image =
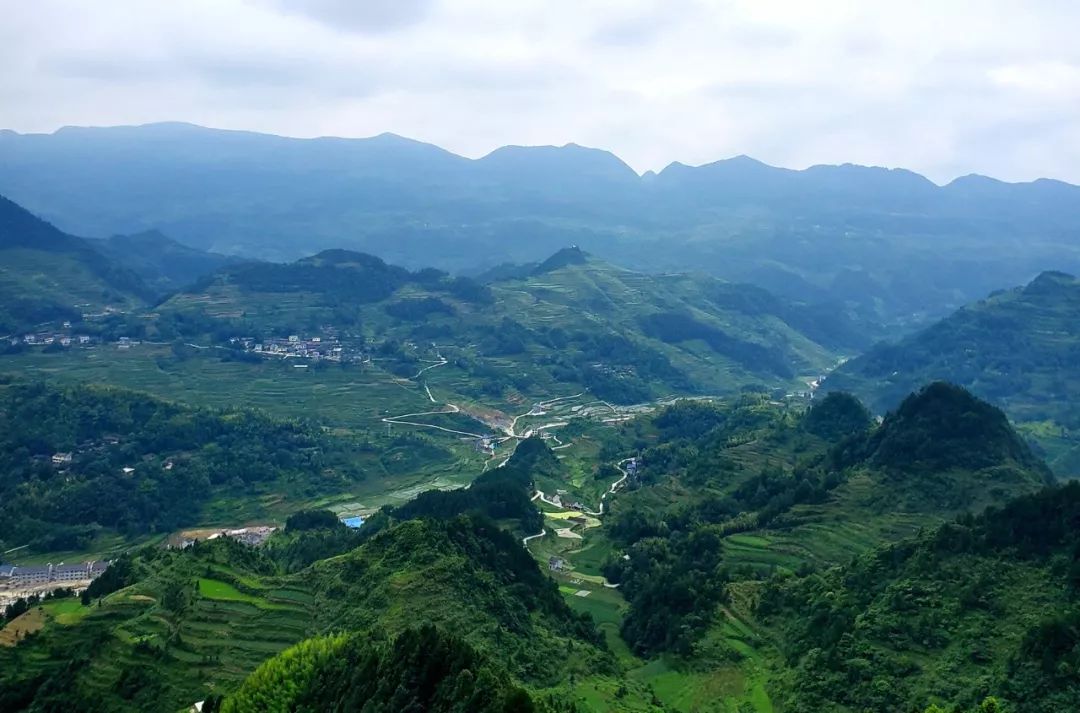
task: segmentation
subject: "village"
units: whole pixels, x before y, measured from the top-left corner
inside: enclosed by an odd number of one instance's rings
[[[54,346],[59,347],[88,346],[98,342],[97,338],[87,334],[73,333],[72,322],[64,321],[60,330],[48,329],[21,335],[11,335],[5,338],[13,348],[24,346],[40,346],[45,347]]]
[[[346,347],[334,335],[302,337],[298,335],[291,335],[286,338],[271,338],[258,341],[252,338],[232,337],[229,344],[242,346],[244,351],[266,357],[291,358],[301,358],[316,361],[325,359],[329,361],[338,362],[349,360],[360,360],[360,352],[346,351]]]

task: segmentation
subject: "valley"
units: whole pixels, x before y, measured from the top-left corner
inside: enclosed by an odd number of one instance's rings
[[[1080,710],[1080,276],[1080,4],[1040,3],[571,2],[252,0],[175,3],[42,1],[5,4],[0,36],[0,713],[1074,713]]]
[[[1037,563],[1019,565],[1000,593],[1024,589],[1007,644],[954,673],[963,684],[948,683],[939,651],[971,646],[967,631],[942,625],[916,649],[933,676],[886,699],[875,688],[812,682],[813,673],[847,666],[815,664],[797,597],[816,602],[815,582],[923,544],[930,533],[975,526],[968,515],[1037,497],[1056,480],[1002,411],[939,379],[963,380],[930,368],[904,381],[870,377],[904,399],[889,403],[852,379],[886,347],[871,347],[854,317],[703,275],[634,273],[570,246],[537,263],[513,266],[481,280],[391,265],[372,255],[332,249],[286,265],[207,258],[194,282],[155,297],[141,288],[108,309],[20,327],[2,342],[0,408],[6,420],[6,521],[0,528],[0,552],[21,566],[102,558],[111,566],[79,595],[15,601],[4,627],[0,703],[15,710],[47,708],[58,685],[111,710],[137,710],[160,700],[176,711],[200,700],[227,710],[256,710],[268,676],[300,676],[294,656],[319,658],[340,646],[383,667],[386,653],[424,639],[474,658],[501,697],[529,699],[536,710],[764,713],[857,709],[889,699],[914,712],[939,701],[970,708],[988,695],[1014,695],[999,670],[1024,650],[1025,622],[1050,603],[1019,584],[1028,575],[1052,589],[1061,573]],[[895,635],[859,644],[878,648],[866,666],[884,676],[896,668]],[[158,263],[128,259],[161,289],[169,284]],[[1029,434],[1029,414],[1010,398],[996,398]],[[194,535],[264,528],[258,540]],[[896,629],[922,637],[930,613]],[[851,607],[886,605],[858,595]],[[884,416],[875,419],[844,385]],[[369,643],[334,636],[364,631]],[[978,631],[978,615],[965,616],[964,626]],[[123,245],[144,250],[150,237]],[[976,380],[971,391],[994,397]]]

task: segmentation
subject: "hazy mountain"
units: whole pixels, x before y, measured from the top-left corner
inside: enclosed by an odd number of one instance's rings
[[[0,332],[26,329],[48,320],[80,320],[84,313],[96,313],[108,308],[118,310],[127,309],[151,297],[151,291],[136,274],[96,251],[89,241],[65,233],[0,195]]]
[[[910,171],[847,165],[788,171],[742,156],[697,167],[676,164],[641,178],[612,154],[571,144],[561,147],[503,147],[476,161],[390,134],[364,139],[297,139],[179,124],[157,124],[138,127],[66,128],[45,136],[0,132],[0,189],[69,231],[102,236],[158,229],[192,247],[273,259],[291,259],[333,246],[363,250],[410,267],[430,265],[453,271],[479,271],[503,263],[537,261],[569,242],[630,267],[652,270],[704,270],[728,279],[754,282],[790,297],[837,305],[876,319],[903,324],[943,313],[1005,284],[1017,284],[1046,269],[1080,270],[1080,250],[1070,238],[1080,226],[1080,188],[1053,180],[1011,185],[983,177],[965,177],[941,187]]]
[[[115,235],[103,240],[90,241],[90,245],[117,263],[133,271],[146,283],[161,294],[168,293],[188,285],[202,277],[227,265],[240,262],[239,258],[192,248],[169,238],[154,229],[146,232],[130,235]]]

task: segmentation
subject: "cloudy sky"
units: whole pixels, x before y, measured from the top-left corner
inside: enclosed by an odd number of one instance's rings
[[[1080,4],[1066,0],[730,0],[188,0],[168,3],[139,0],[0,0],[0,127],[26,132],[51,131],[62,125],[110,125],[172,120],[298,136],[366,136],[388,131],[435,143],[467,156],[477,157],[500,145],[578,143],[612,150],[639,171],[661,168],[673,160],[696,164],[744,153],[783,167],[844,162],[911,167],[940,182],[974,171],[1016,181],[1049,176],[1080,183]]]

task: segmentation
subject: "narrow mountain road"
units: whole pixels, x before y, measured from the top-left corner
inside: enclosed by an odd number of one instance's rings
[[[527,549],[529,541],[533,539],[540,538],[546,535],[547,533],[546,529],[542,529],[539,533],[532,535],[524,537],[522,541],[523,546]]]
[[[621,472],[622,476],[611,484],[608,490],[602,494],[600,504],[597,510],[581,509],[582,513],[596,517],[601,517],[604,513],[604,508],[606,499],[609,495],[613,494],[624,485],[629,475],[627,471],[623,468],[623,464],[633,460],[632,458],[627,458],[618,462],[615,467]],[[550,506],[566,510],[567,508],[549,498],[543,491],[537,489],[531,499],[534,501],[539,499]]]

